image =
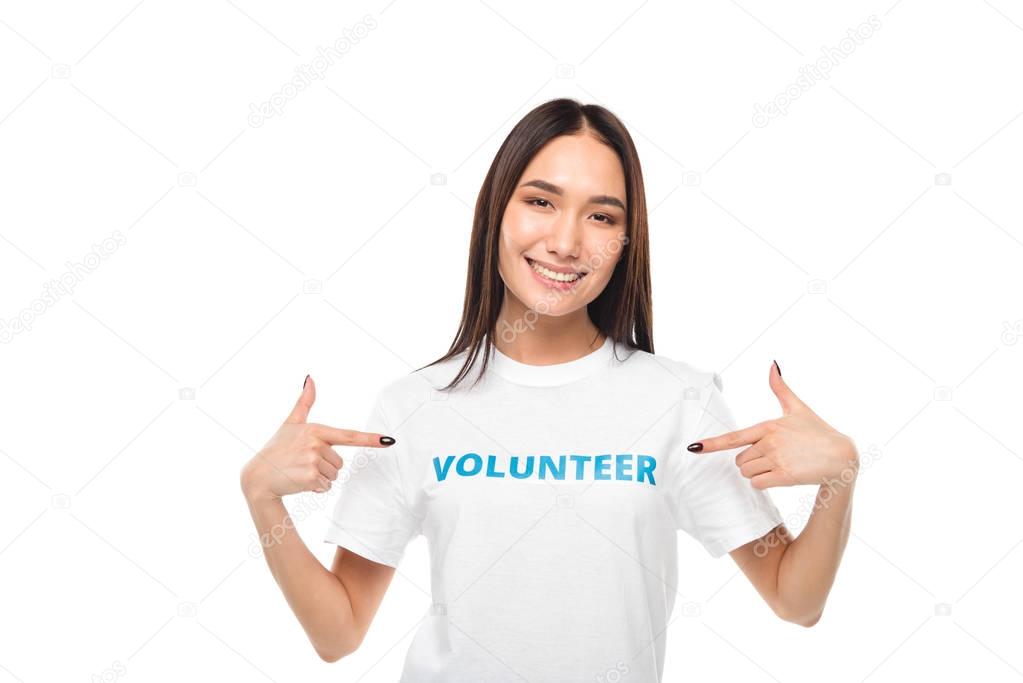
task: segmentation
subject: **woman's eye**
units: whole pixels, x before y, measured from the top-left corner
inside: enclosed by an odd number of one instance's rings
[[[527,204],[541,208],[546,208],[550,205],[549,201],[543,198],[531,198],[524,200]],[[599,222],[604,222],[611,225],[615,224],[616,222],[613,217],[600,213],[593,215],[600,218]]]

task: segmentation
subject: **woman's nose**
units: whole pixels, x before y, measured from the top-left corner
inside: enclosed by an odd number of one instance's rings
[[[567,256],[576,256],[581,238],[581,225],[574,213],[570,211],[564,211],[557,215],[552,223],[547,242],[548,250]]]

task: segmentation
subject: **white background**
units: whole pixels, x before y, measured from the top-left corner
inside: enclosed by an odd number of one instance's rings
[[[533,106],[560,95],[605,105],[622,118],[639,146],[650,207],[657,353],[719,371],[740,424],[776,417],[780,409],[766,382],[773,357],[797,394],[858,444],[864,461],[847,552],[822,620],[810,630],[777,620],[728,557],[713,561],[692,539],[683,537],[681,590],[668,638],[666,680],[1018,680],[1023,674],[1018,627],[1022,563],[1020,381],[1023,364],[1023,210],[1021,188],[1023,9],[1009,1],[757,4],[753,3],[416,3],[129,2],[4,4],[0,10],[0,337],[0,681],[397,680],[414,628],[430,604],[426,541],[414,540],[359,653],[332,665],[318,660],[258,553],[237,473],[289,412],[308,371],[320,385],[311,420],[359,428],[380,386],[443,355],[454,334],[461,308],[472,207],[487,167],[511,126]],[[277,95],[297,71],[369,16],[376,26],[261,125],[250,125],[250,108]],[[880,25],[763,126],[753,125],[754,105],[769,103],[873,14]],[[321,541],[332,495],[289,500],[304,539],[326,564],[334,549]],[[792,530],[802,529],[813,488],[771,489]],[[64,279],[74,286],[49,304],[40,300],[49,282]],[[106,239],[114,248],[90,268],[79,266]],[[10,327],[22,315],[31,329]]]

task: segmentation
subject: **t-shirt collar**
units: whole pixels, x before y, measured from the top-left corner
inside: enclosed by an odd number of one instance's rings
[[[577,359],[561,363],[545,365],[535,365],[519,362],[502,353],[495,345],[487,367],[503,378],[517,384],[533,386],[553,386],[565,384],[582,379],[609,367],[614,354],[614,341],[608,335],[601,347]]]

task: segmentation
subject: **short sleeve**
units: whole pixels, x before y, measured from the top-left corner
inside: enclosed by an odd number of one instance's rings
[[[338,499],[328,520],[324,541],[344,547],[370,560],[394,567],[398,566],[408,544],[420,531],[420,521],[408,506],[402,482],[400,462],[407,451],[408,445],[392,428],[383,407],[382,397],[378,394],[365,424],[364,431],[393,436],[396,444],[381,448],[363,447],[342,455],[344,462],[338,476]]]
[[[702,454],[688,452],[684,447],[690,443],[738,429],[733,414],[723,395],[723,384],[719,375],[714,372],[710,381],[699,389],[699,408],[688,415],[691,427],[685,429],[686,437],[682,450],[683,463],[678,491],[679,527],[702,544],[711,556],[716,558],[762,536],[784,521],[767,490],[754,488],[749,479],[743,476],[735,462],[735,457],[748,446]]]

